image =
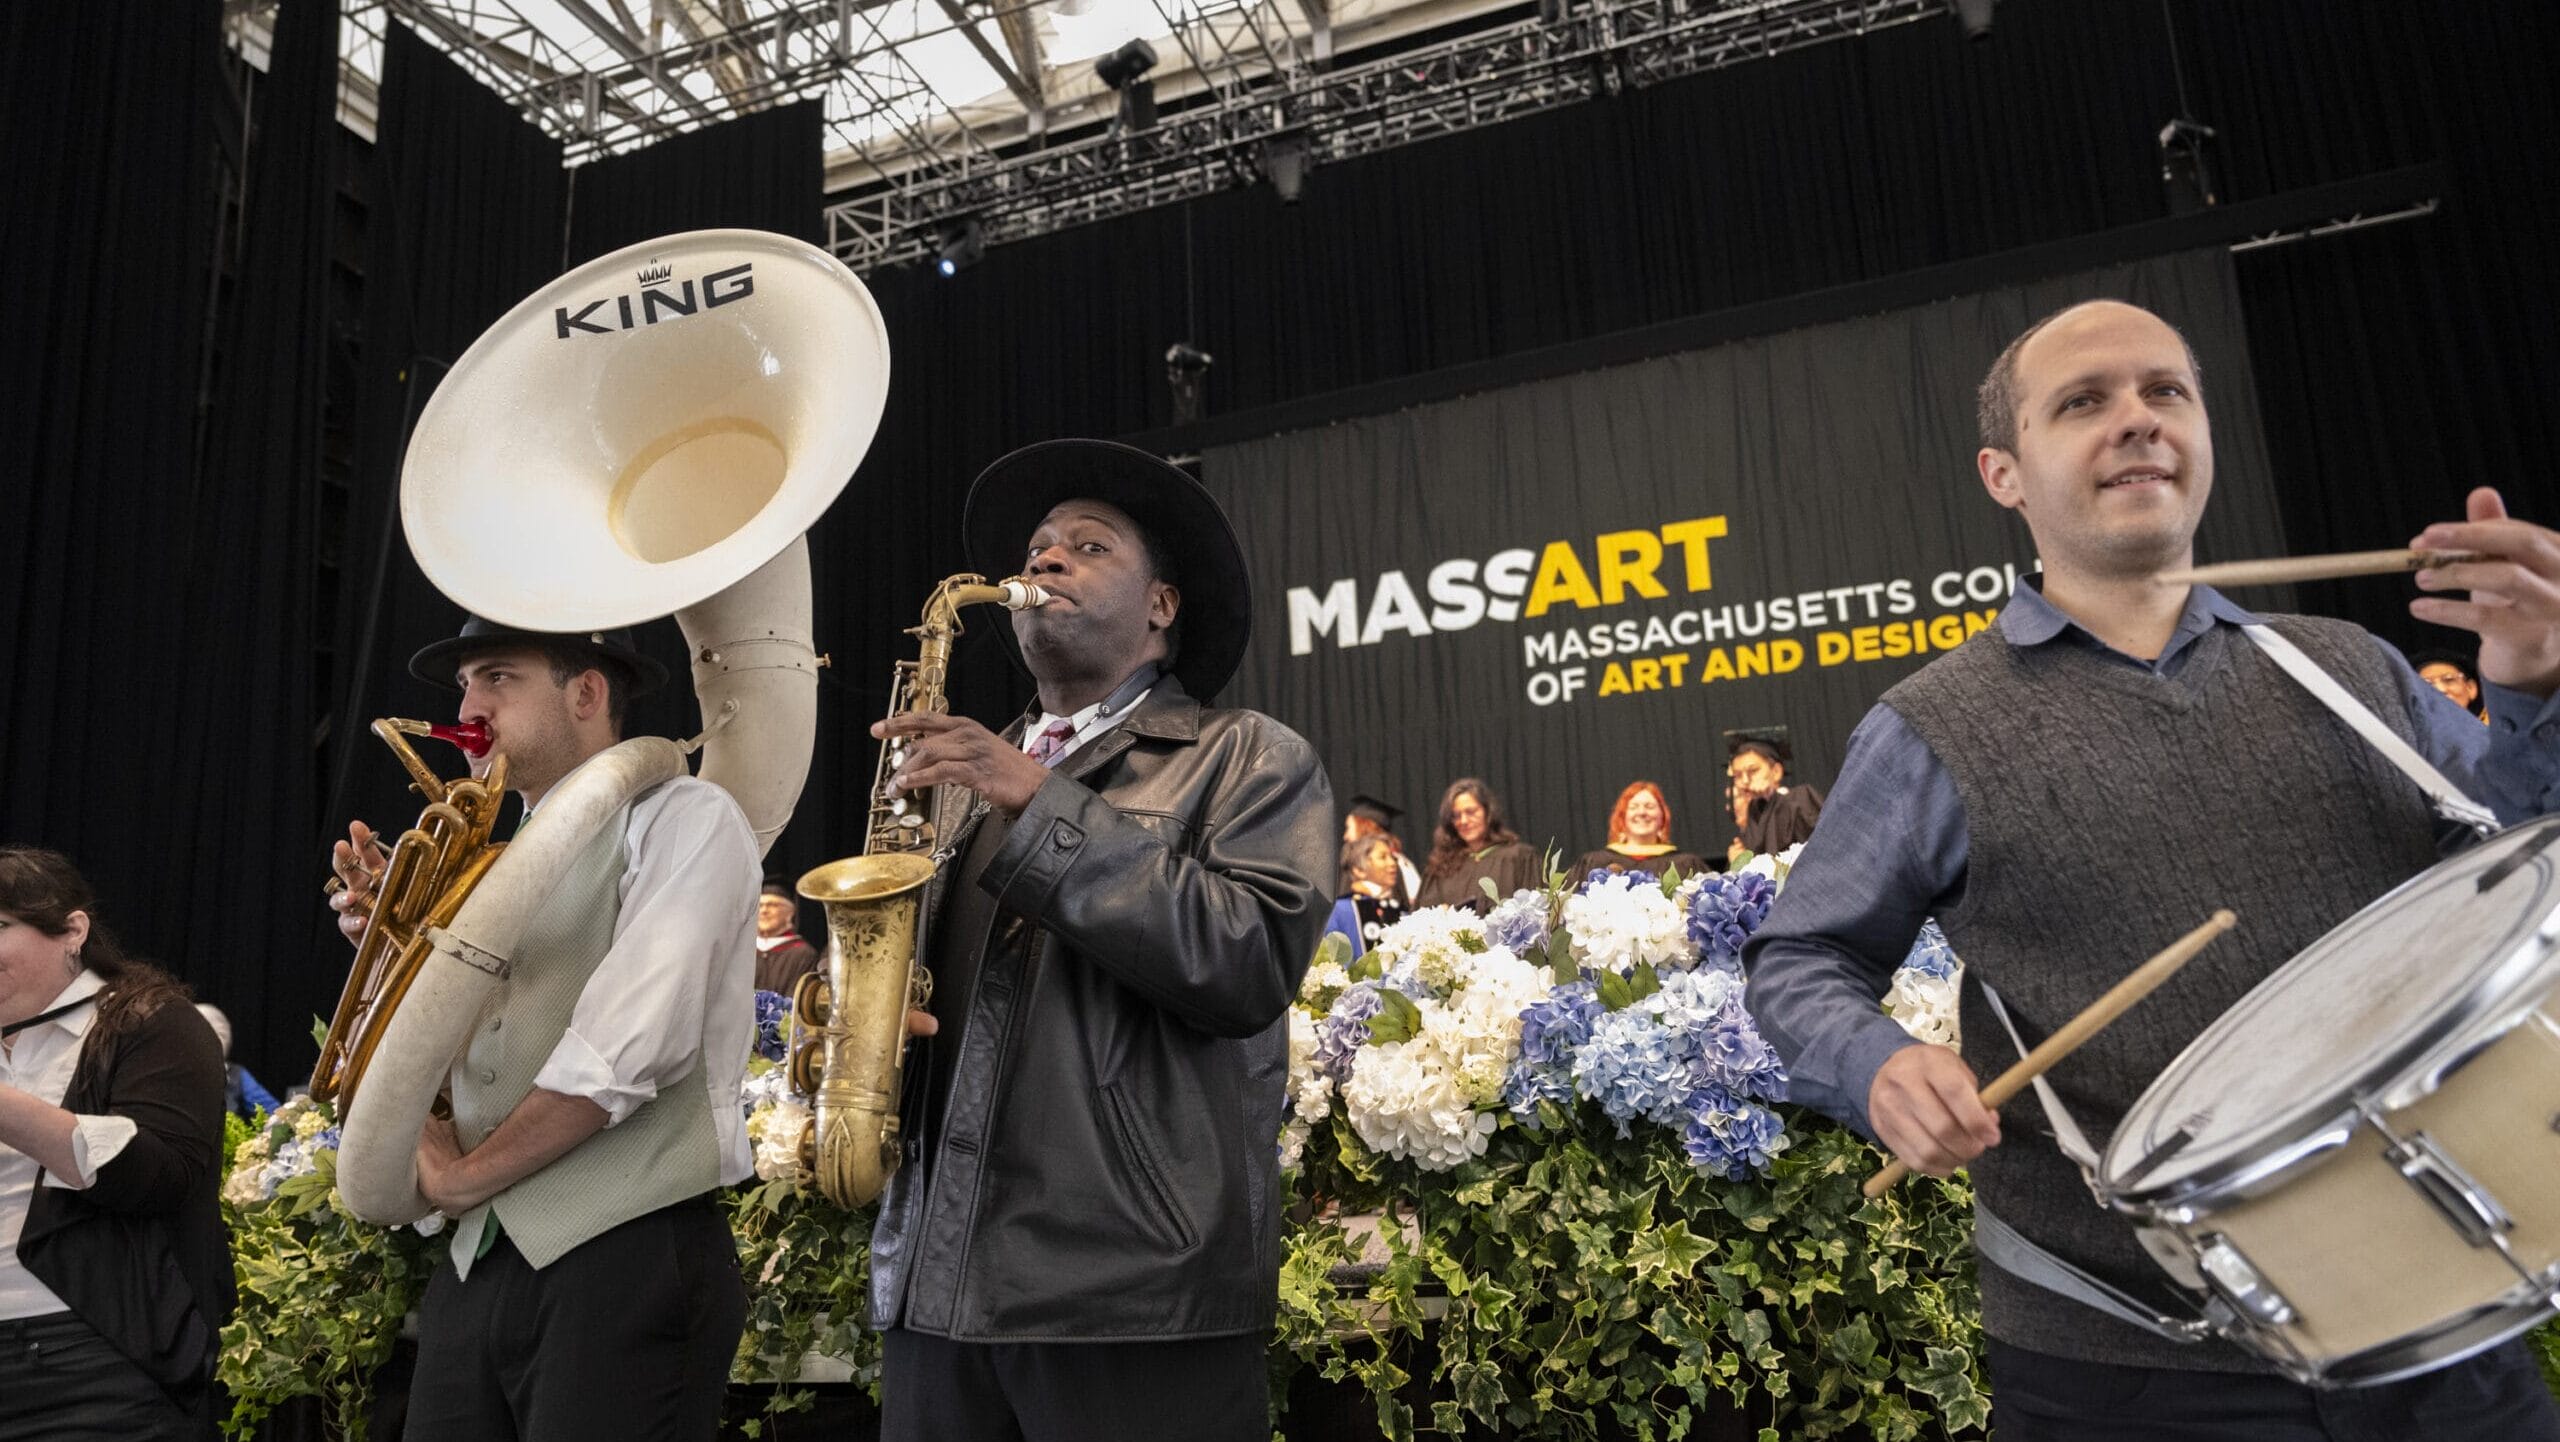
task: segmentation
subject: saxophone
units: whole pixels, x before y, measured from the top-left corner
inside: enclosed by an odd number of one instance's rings
[[[877,1197],[901,1161],[899,1109],[906,1049],[906,1013],[928,1003],[932,978],[921,965],[924,890],[946,857],[937,794],[889,796],[889,781],[907,757],[902,737],[884,744],[874,773],[863,853],[820,866],[798,879],[798,894],[824,904],[829,942],[823,967],[801,978],[794,992],[788,1077],[792,1090],[811,1099],[812,1116],[801,1139],[800,1163],[826,1197],[841,1206],[860,1206]],[[947,712],[946,669],[962,606],[994,603],[1016,611],[1044,605],[1050,597],[1022,576],[987,585],[977,573],[948,577],[931,592],[913,634],[920,642],[918,659],[896,663],[888,716]]]

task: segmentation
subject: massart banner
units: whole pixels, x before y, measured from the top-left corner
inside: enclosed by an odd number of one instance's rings
[[[1730,834],[1722,797],[1726,730],[1786,726],[1802,780],[1830,783],[1856,721],[1888,686],[1991,622],[2035,554],[2023,524],[1987,498],[1975,473],[1974,387],[2002,345],[2032,319],[2083,297],[2115,296],[2148,306],[2182,326],[2202,363],[2218,471],[2199,554],[2212,559],[2282,552],[2229,256],[2213,250],[1722,346],[1208,451],[1201,474],[1232,515],[1252,566],[1257,633],[1225,701],[1269,711],[1308,736],[1326,760],[1339,798],[1365,791],[1407,808],[1406,844],[1427,849],[1433,807],[1449,779],[1475,773],[1494,785],[1523,839],[1573,854],[1605,843],[1605,818],[1621,786],[1640,777],[1665,787],[1681,844],[1717,852]]]

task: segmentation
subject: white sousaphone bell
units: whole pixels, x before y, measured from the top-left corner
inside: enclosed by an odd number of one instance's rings
[[[601,256],[533,293],[481,335],[450,371],[420,416],[404,461],[399,502],[409,545],[426,577],[462,608],[508,627],[569,634],[619,628],[674,614],[686,638],[704,724],[702,777],[732,792],[767,850],[797,805],[814,742],[816,675],[805,533],[847,483],[875,433],[887,396],[890,351],[876,304],[848,269],[816,246],[762,231],[710,230],[668,236]],[[592,835],[643,789],[685,773],[687,745],[644,736],[619,743],[557,786],[444,927],[386,1028],[344,1126],[338,1170],[340,1193],[359,1216],[390,1225],[425,1214],[413,1164],[417,1135],[466,1035],[509,966],[519,931]]]

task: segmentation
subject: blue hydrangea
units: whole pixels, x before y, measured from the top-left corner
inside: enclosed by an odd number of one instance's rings
[[[1904,969],[1913,970],[1935,979],[1943,980],[1952,976],[1958,963],[1956,955],[1937,922],[1933,918],[1925,921],[1902,965]]]
[[[1587,894],[1602,885],[1622,884],[1629,888],[1640,886],[1659,886],[1659,874],[1640,869],[1613,870],[1604,867],[1595,869],[1585,877],[1578,890]]]
[[[779,992],[759,990],[754,995],[755,1017],[754,1049],[757,1054],[777,1064],[787,1060],[791,1000]]]
[[[1739,972],[1743,945],[1764,921],[1776,889],[1769,878],[1753,873],[1705,875],[1691,894],[1688,909],[1688,933],[1702,964]]]
[[[1600,1106],[1603,1113],[1616,1123],[1620,1137],[1630,1135],[1630,1122],[1641,1119],[1677,1126],[1692,1088],[1692,1066],[1681,1037],[1665,1028],[1649,1009],[1641,1005],[1603,1014],[1593,1021],[1588,1039],[1576,1051],[1571,1066],[1577,1090]]]
[[[1339,1085],[1348,1081],[1356,1051],[1371,1039],[1366,1022],[1384,1007],[1377,982],[1362,981],[1343,989],[1326,1016],[1317,1023],[1313,1064]]]
[[[1692,1077],[1701,1095],[1713,1090],[1774,1102],[1786,1100],[1789,1079],[1776,1052],[1760,1034],[1737,993],[1730,997],[1711,1023],[1698,1034]]]
[[[1705,1173],[1738,1182],[1765,1172],[1775,1154],[1785,1147],[1783,1123],[1773,1111],[1711,1086],[1698,1092],[1683,1137],[1684,1151],[1692,1164]]]
[[[1593,981],[1579,980],[1558,987],[1523,1011],[1521,1018],[1520,1051],[1505,1082],[1503,1100],[1513,1113],[1534,1126],[1541,1100],[1569,1107],[1577,1095],[1573,1073],[1574,1053],[1588,1040],[1594,1020],[1603,1013]]]
[[[1521,891],[1498,904],[1485,919],[1484,932],[1489,942],[1525,959],[1537,959],[1543,956],[1548,940],[1548,902],[1543,892]]]

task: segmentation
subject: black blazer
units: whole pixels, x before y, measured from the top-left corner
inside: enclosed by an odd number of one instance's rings
[[[138,1123],[138,1133],[83,1192],[37,1184],[17,1250],[26,1269],[184,1406],[203,1394],[219,1352],[219,1334],[236,1297],[230,1255],[218,1203],[226,1080],[222,1047],[196,1009],[173,998],[111,1037],[93,1025],[62,1105],[75,1114],[125,1116]]]

